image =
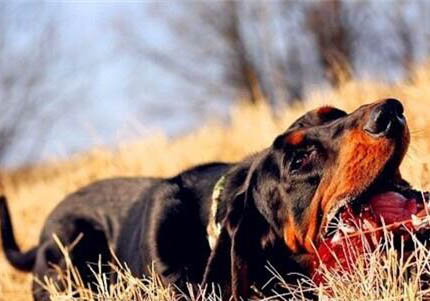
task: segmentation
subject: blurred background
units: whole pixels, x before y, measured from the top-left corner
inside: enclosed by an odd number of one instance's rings
[[[351,79],[377,80],[392,83],[408,81],[414,66],[424,64],[430,53],[430,1],[328,1],[160,1],[135,3],[96,2],[0,2],[0,167],[16,167],[54,158],[60,158],[98,146],[114,149],[117,145],[162,131],[172,137],[184,134],[212,118],[228,122],[229,108],[237,102],[268,102],[275,113],[282,108],[300,102],[316,91],[330,90]]]

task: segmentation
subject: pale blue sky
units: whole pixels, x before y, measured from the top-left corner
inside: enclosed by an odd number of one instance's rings
[[[225,119],[234,95],[227,93],[222,97],[209,98],[197,87],[193,87],[194,101],[183,95],[184,83],[147,59],[132,57],[121,39],[118,28],[120,24],[135,25],[139,30],[139,39],[157,48],[169,51],[175,60],[185,53],[166,26],[166,16],[175,15],[177,8],[173,1],[161,1],[125,2],[81,1],[45,2],[43,12],[54,17],[62,48],[67,57],[57,71],[52,74],[51,84],[61,93],[68,95],[68,103],[60,104],[60,116],[50,123],[36,151],[29,151],[29,147],[34,143],[35,135],[29,131],[25,132],[6,160],[7,166],[16,166],[29,162],[66,156],[99,145],[111,147],[148,135],[159,129],[172,136],[183,133],[209,119]],[[398,45],[386,13],[393,1],[373,1],[361,11],[348,10],[346,15],[352,14],[361,21],[356,27],[358,34],[354,43],[356,75],[360,77],[372,76],[384,80],[402,79],[399,61],[392,57]],[[403,12],[407,17],[407,21],[414,33],[415,56],[420,60],[425,58],[430,51],[430,5],[418,6],[409,1]],[[39,19],[31,17],[34,12],[40,12],[41,4],[34,2],[17,2],[11,5],[13,14],[9,17],[18,20],[21,25],[15,29],[13,43],[19,45],[40,26]],[[314,44],[300,32],[295,32],[294,25],[286,40],[302,38],[299,55],[309,66],[316,63]],[[327,88],[327,83],[322,80],[321,69],[307,69],[307,83],[312,83],[311,88]],[[209,76],[218,73],[217,66],[200,66]],[[74,91],[74,86],[83,86],[85,93]],[[279,50],[285,52],[284,45],[278,44]],[[58,81],[67,72],[73,74]],[[369,37],[374,40],[374,45],[368,42]],[[386,62],[392,59],[388,67]]]
[[[26,162],[61,157],[99,145],[115,146],[150,134],[157,130],[161,130],[171,135],[184,132],[195,124],[196,115],[188,114],[187,99],[173,98],[176,82],[165,71],[147,61],[136,63],[122,47],[114,22],[125,21],[138,22],[145,39],[156,45],[162,45],[169,42],[159,18],[142,18],[152,6],[150,2],[140,3],[103,3],[97,2],[47,2],[45,9],[48,14],[53,14],[58,22],[57,29],[61,43],[78,72],[77,78],[72,77],[67,80],[84,81],[84,87],[88,90],[82,100],[79,96],[61,109],[61,118],[56,118],[55,123],[50,126],[37,153],[31,153],[30,157],[26,156],[29,144],[33,143],[33,134],[25,135],[8,157],[6,163],[10,166],[16,166]],[[134,75],[144,78],[142,87],[129,87]],[[166,115],[153,113],[153,107],[168,108]],[[225,115],[226,109],[215,109],[214,119],[217,113]],[[60,81],[58,89],[62,89],[66,83]],[[155,86],[160,91],[156,94],[151,91]],[[38,10],[37,6],[26,8]],[[24,35],[30,31],[24,31]],[[179,114],[173,114],[176,110]]]

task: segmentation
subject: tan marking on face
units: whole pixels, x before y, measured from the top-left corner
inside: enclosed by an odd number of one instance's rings
[[[299,130],[290,134],[286,137],[286,141],[289,145],[293,145],[295,146],[299,145],[303,143],[305,139],[305,135],[304,131]]]
[[[392,156],[395,149],[395,143],[387,138],[374,138],[359,129],[355,129],[346,134],[342,139],[341,146],[337,159],[332,168],[325,171],[322,179],[308,209],[307,214],[304,219],[308,223],[305,227],[306,231],[300,234],[299,228],[295,225],[295,221],[290,216],[284,227],[284,238],[285,242],[292,252],[296,252],[302,248],[306,249],[310,253],[315,253],[314,246],[316,236],[322,224],[326,222],[327,215],[330,211],[339,201],[345,197],[358,195],[366,189],[379,175],[384,168],[388,161]],[[320,218],[322,213],[323,219]]]
[[[323,213],[323,219],[327,218],[327,215],[334,206],[342,199],[349,196],[354,196],[358,195],[366,189],[380,174],[390,158],[391,158],[395,148],[395,144],[390,140],[386,138],[374,138],[367,134],[361,130],[356,129],[349,132],[343,139],[337,161],[333,168],[325,174],[312,201],[312,208],[315,212],[311,216],[317,218],[318,209]],[[305,241],[305,247],[308,251],[314,249],[311,245],[314,240],[317,233],[317,226],[308,228]],[[318,221],[313,224],[319,224]]]
[[[300,247],[299,247],[301,243],[299,241],[301,236],[297,234],[299,234],[296,230],[296,225],[291,215],[288,215],[288,219],[284,228],[284,239],[285,243],[287,246],[291,251],[291,252],[296,253],[299,251]]]
[[[324,106],[320,107],[317,111],[317,113],[319,116],[328,114],[334,110],[336,108],[334,108],[330,106]]]

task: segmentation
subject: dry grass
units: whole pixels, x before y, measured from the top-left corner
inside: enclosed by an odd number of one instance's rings
[[[317,286],[309,279],[304,278],[299,284],[294,286],[284,282],[281,276],[273,272],[275,276],[273,281],[278,281],[289,291],[281,295],[276,293],[273,298],[285,300],[307,300],[303,292],[311,292],[322,300],[358,300],[362,301],[373,300],[430,300],[430,288],[428,284],[428,279],[430,271],[430,252],[426,246],[413,237],[414,251],[406,256],[403,252],[396,251],[391,233],[385,232],[385,242],[372,252],[369,245],[367,245],[367,252],[356,257],[356,261],[350,261],[348,265],[354,273],[346,272],[341,269],[333,270],[323,266],[319,267],[324,276],[324,285]],[[366,245],[366,239],[362,235],[362,240]],[[349,252],[355,247],[348,246]]]
[[[370,245],[367,245],[368,252],[357,257],[357,260],[349,263],[351,269],[356,272],[348,273],[341,270],[334,271],[324,266],[320,266],[320,271],[324,274],[325,284],[318,286],[313,283],[311,279],[304,277],[296,286],[285,282],[282,276],[269,263],[267,267],[273,274],[273,279],[286,289],[282,293],[273,291],[271,295],[262,298],[261,300],[282,300],[299,301],[308,300],[306,294],[310,292],[315,295],[321,300],[411,300],[430,300],[430,288],[427,282],[421,279],[430,277],[430,252],[427,247],[417,240],[413,238],[415,250],[407,256],[395,250],[392,237],[389,233],[385,232],[385,243],[380,245],[378,249],[371,251]],[[137,278],[131,274],[127,266],[116,260],[110,265],[118,277],[115,283],[109,283],[99,264],[92,269],[96,279],[91,284],[92,291],[85,286],[78,272],[72,264],[66,248],[57,240],[58,244],[62,250],[66,260],[66,269],[58,269],[61,281],[61,288],[49,279],[43,279],[42,285],[50,292],[52,300],[107,301],[113,300],[124,301],[148,301],[152,300],[163,301],[176,301],[180,300],[201,301],[221,301],[220,290],[216,287],[192,289],[191,285],[185,294],[174,293],[171,287],[164,286],[152,268],[152,274],[143,278]],[[363,243],[366,244],[366,238],[362,236]],[[355,249],[350,246],[349,251]]]
[[[306,104],[289,109],[280,109],[274,114],[263,104],[253,107],[242,105],[232,111],[230,124],[226,126],[213,121],[193,133],[179,139],[169,141],[161,132],[147,139],[122,146],[115,152],[99,149],[64,160],[48,162],[40,166],[25,168],[13,171],[4,171],[0,174],[2,189],[9,199],[18,242],[24,248],[28,248],[36,243],[42,225],[47,215],[66,194],[81,186],[97,179],[120,175],[136,175],[169,176],[193,164],[215,160],[236,161],[250,153],[268,146],[276,135],[283,131],[288,125],[304,111],[321,105],[330,104],[351,111],[361,104],[385,97],[395,97],[403,100],[412,135],[412,145],[402,166],[403,176],[420,189],[430,189],[430,176],[429,171],[430,153],[430,73],[426,68],[420,68],[410,82],[394,86],[371,82],[347,82],[335,92],[317,92],[308,99]],[[30,275],[15,272],[0,253],[0,301],[30,300]],[[362,296],[367,301],[366,288],[357,280],[351,280],[351,288],[345,291],[356,289],[356,296]],[[400,282],[398,290],[412,295],[416,294],[415,287]],[[374,270],[376,277],[382,277],[383,271]],[[388,300],[392,298],[381,294],[381,299]],[[123,285],[135,285],[130,283]]]

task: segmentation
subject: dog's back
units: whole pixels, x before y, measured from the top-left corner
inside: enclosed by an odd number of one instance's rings
[[[222,174],[229,168],[228,164],[212,163],[193,167],[169,179],[145,178],[116,178],[99,181],[84,187],[66,197],[49,215],[42,230],[38,246],[26,252],[21,252],[14,238],[11,220],[5,197],[0,200],[1,231],[4,251],[10,263],[15,267],[23,271],[31,271],[40,280],[46,277],[56,279],[56,272],[51,267],[52,263],[64,269],[66,263],[53,235],[58,237],[62,244],[70,248],[70,256],[84,283],[92,282],[94,277],[88,265],[102,262],[102,272],[111,275],[107,264],[112,258],[112,249],[120,262],[126,262],[131,271],[138,277],[147,272],[147,268],[153,261],[157,261],[157,272],[179,285],[188,281],[201,282],[205,265],[210,252],[205,230],[210,209],[210,204],[213,187]],[[49,300],[49,295],[40,285],[38,281],[33,281],[33,295],[36,300]]]
[[[160,181],[154,178],[116,178],[98,181],[82,188],[66,197],[52,212],[47,219],[40,236],[39,245],[26,252],[21,252],[15,240],[9,211],[4,196],[0,200],[1,230],[3,249],[8,260],[15,268],[24,271],[32,271],[40,280],[45,276],[55,277],[50,265],[54,263],[62,267],[65,263],[61,253],[53,236],[56,235],[65,246],[74,245],[71,256],[73,257],[75,265],[81,273],[84,281],[90,281],[92,273],[88,269],[88,263],[97,263],[100,257],[104,263],[111,259],[110,247],[114,246],[117,242],[121,226],[124,222],[131,207],[148,188]],[[37,282],[33,282],[33,294],[36,300],[49,300],[49,296]]]

